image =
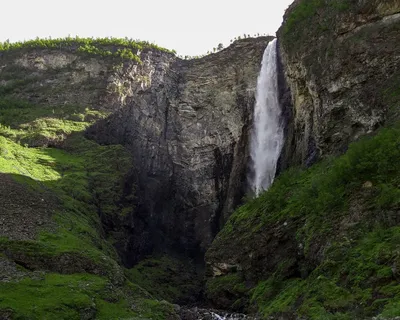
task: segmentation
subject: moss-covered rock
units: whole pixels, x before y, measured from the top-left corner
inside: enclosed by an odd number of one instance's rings
[[[342,0],[296,0],[289,8],[284,17],[284,21],[278,32],[280,51],[285,76],[292,95],[293,109],[289,111],[293,114],[288,121],[287,140],[284,153],[287,165],[310,164],[318,158],[330,155],[338,155],[344,152],[350,142],[381,127],[399,121],[400,97],[398,93],[399,84],[398,80],[400,61],[399,43],[400,39],[400,8],[398,0],[372,0],[364,1]]]
[[[105,278],[87,274],[78,274],[64,275],[49,273],[38,279],[26,278],[18,281],[6,282],[0,282],[0,315],[9,314],[12,319],[102,319],[157,319],[161,320],[168,319],[175,319],[173,306],[166,303],[156,301],[146,296],[146,292],[128,282],[123,287],[116,287]]]
[[[184,305],[192,305],[198,302],[202,299],[203,279],[203,272],[196,269],[196,265],[185,257],[173,258],[167,255],[161,255],[146,258],[132,268],[125,271],[128,279],[146,290],[155,297],[174,303]]]
[[[125,186],[125,179],[132,169],[131,155],[120,145],[102,146],[83,137],[85,128],[104,116],[102,112],[79,106],[65,106],[56,110],[52,107],[28,103],[17,99],[0,99],[0,213],[0,318],[15,319],[177,319],[173,305],[159,301],[143,289],[127,280],[118,255],[112,244],[119,240],[110,241],[110,234],[104,226],[105,221],[120,221],[127,218],[123,212],[135,210],[133,188]]]

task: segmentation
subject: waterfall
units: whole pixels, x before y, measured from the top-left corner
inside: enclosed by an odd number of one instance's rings
[[[251,158],[252,172],[249,181],[253,191],[257,196],[263,191],[268,189],[275,177],[277,163],[283,144],[283,129],[281,119],[281,109],[279,104],[278,91],[277,64],[277,43],[275,38],[268,45],[264,52],[262,62],[260,73],[257,80],[256,99],[254,110],[254,125],[251,140],[251,148],[250,152]]]

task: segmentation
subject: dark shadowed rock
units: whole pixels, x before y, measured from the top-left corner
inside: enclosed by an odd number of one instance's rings
[[[176,251],[190,257],[202,259],[203,254],[232,211],[240,203],[245,192],[249,136],[256,83],[263,52],[271,36],[236,41],[229,47],[219,52],[199,59],[182,60],[170,53],[153,49],[143,50],[140,54],[141,64],[135,61],[79,55],[72,50],[28,49],[5,53],[0,59],[1,86],[7,89],[9,98],[27,101],[38,106],[50,105],[59,111],[66,106],[72,105],[98,111],[109,116],[87,129],[86,136],[102,144],[122,144],[132,153],[135,164],[124,183],[125,196],[115,200],[120,203],[135,203],[135,207],[118,217],[101,216],[106,230],[115,240],[115,244],[125,265],[131,266],[153,251]],[[50,146],[68,149],[68,141],[61,137],[56,142],[37,137],[31,141],[22,141],[31,147]],[[68,114],[64,119],[73,119],[74,115]]]
[[[200,59],[185,61],[166,54],[157,55],[149,53],[141,58],[145,63],[141,66],[124,66],[111,79],[110,85],[120,89],[125,93],[115,93],[122,101],[108,118],[99,122],[87,131],[87,136],[105,144],[120,143],[126,146],[134,156],[138,201],[132,222],[139,226],[139,232],[130,231],[127,251],[131,250],[129,265],[134,263],[143,252],[150,251],[150,247],[161,249],[172,249],[193,257],[200,255],[207,249],[220,227],[240,201],[245,191],[249,133],[256,81],[262,55],[269,38],[240,40],[221,52]],[[143,235],[151,231],[144,247],[137,247]],[[113,99],[111,94],[105,99]]]
[[[342,1],[340,5],[333,2],[327,4],[323,2],[295,1],[286,12],[283,25],[278,32],[281,57],[284,68],[285,79],[291,92],[293,109],[283,114],[290,118],[286,138],[286,145],[283,151],[282,160],[287,165],[299,164],[310,165],[321,156],[342,154],[346,149],[349,143],[356,140],[361,136],[372,132],[383,125],[393,123],[400,118],[398,110],[399,98],[398,94],[400,57],[400,6],[398,0],[388,0],[382,1],[371,0],[367,1]],[[282,94],[284,100],[286,89]]]

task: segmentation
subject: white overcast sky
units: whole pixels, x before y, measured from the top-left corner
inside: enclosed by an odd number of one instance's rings
[[[181,55],[197,55],[202,54],[222,43],[226,46],[236,36],[247,34],[270,34],[274,35],[281,23],[284,11],[293,0],[202,0],[198,1],[188,0],[110,0],[106,1],[102,0],[0,0],[1,7],[0,28],[0,42],[8,39],[13,42],[41,37],[64,37],[70,35],[84,37],[125,37],[150,41],[167,48],[176,50]]]

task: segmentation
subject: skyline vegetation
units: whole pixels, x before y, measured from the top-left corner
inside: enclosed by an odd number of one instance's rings
[[[37,38],[32,40],[13,42],[8,41],[0,42],[0,53],[11,52],[9,51],[28,49],[45,49],[76,52],[102,56],[105,57],[118,57],[124,59],[138,61],[136,62],[141,63],[139,55],[142,50],[147,49],[153,49],[164,52],[167,52],[175,55],[177,51],[167,49],[147,41],[137,40],[126,38],[115,38],[111,37],[107,38],[89,38],[71,37],[69,36],[65,38]]]
[[[185,60],[198,59],[202,58],[213,53],[216,53],[226,48],[223,44],[224,43],[219,43],[218,45],[211,50],[208,50],[207,53],[199,55],[192,56],[188,55],[178,55],[178,57]],[[258,33],[251,36],[250,34],[246,34],[240,35],[231,39],[230,38],[229,44],[228,46],[234,43],[235,41],[244,39],[249,38],[266,37],[271,36],[271,35],[264,33],[262,34]]]
[[[141,50],[146,49],[154,49],[159,51],[171,53],[184,60],[198,59],[210,54],[222,51],[225,47],[222,42],[204,54],[192,56],[190,55],[181,55],[177,54],[176,50],[172,50],[159,46],[154,43],[137,39],[108,37],[104,38],[88,38],[76,36],[74,37],[69,36],[64,38],[38,38],[29,40],[12,42],[8,40],[0,43],[0,53],[6,53],[14,50],[33,49],[40,49],[38,48],[57,50],[65,50],[75,52],[97,55],[105,57],[119,57],[125,59],[141,62],[139,55]],[[252,36],[249,34],[245,34],[235,37],[229,41],[229,45],[238,40],[266,36],[270,36],[264,32],[263,34],[257,33]]]

